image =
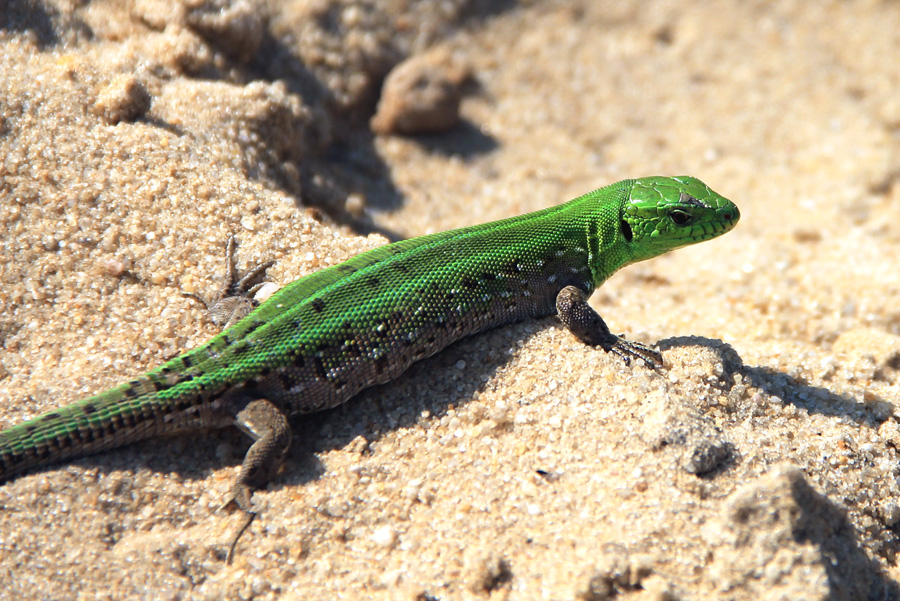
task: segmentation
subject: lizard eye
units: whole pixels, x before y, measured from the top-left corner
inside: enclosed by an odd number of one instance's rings
[[[633,233],[631,228],[627,221],[621,218],[620,223],[620,230],[622,234],[626,241],[631,242],[633,238]]]
[[[681,226],[687,225],[693,218],[691,214],[685,211],[678,209],[672,209],[668,212],[668,216],[676,225]]]

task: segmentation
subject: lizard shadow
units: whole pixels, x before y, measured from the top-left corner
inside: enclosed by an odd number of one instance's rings
[[[390,383],[367,389],[339,407],[291,418],[293,437],[282,471],[267,487],[270,492],[290,488],[301,488],[326,474],[326,467],[318,454],[355,446],[362,455],[370,454],[384,433],[416,424],[424,411],[429,411],[431,420],[440,419],[451,407],[461,405],[474,398],[496,372],[504,367],[519,344],[554,318],[539,322],[540,326],[524,323],[497,329],[456,342],[434,356],[418,362]],[[164,439],[151,439],[123,447],[117,453],[103,453],[77,460],[103,472],[141,468],[155,473],[172,474],[191,482],[207,479],[211,473],[229,468],[237,469],[251,443],[250,439],[236,428],[230,427],[209,432],[210,444],[194,445],[195,437],[177,435]],[[439,380],[450,385],[437,391],[429,387],[434,371],[444,374]],[[467,364],[464,370],[457,369],[461,360]]]
[[[294,417],[290,420],[294,436],[282,471],[268,486],[269,490],[300,486],[316,480],[326,473],[325,465],[315,454],[346,448],[357,439],[365,440],[361,453],[368,453],[385,432],[415,425],[426,410],[432,419],[438,419],[452,407],[466,403],[477,395],[496,372],[506,365],[516,347],[539,328],[531,322],[496,329],[454,343],[434,356],[417,362],[399,377],[386,384],[367,389],[336,408]],[[175,473],[188,480],[203,480],[213,471],[238,466],[251,443],[250,439],[235,427],[211,431],[212,438],[224,444],[193,446],[188,436],[171,436],[171,443],[160,443],[160,439],[151,439],[121,448],[117,453],[90,456],[79,460],[105,471],[140,465],[154,472]],[[429,389],[427,375],[434,372],[446,374],[440,381],[452,383],[452,391]],[[466,362],[465,371],[457,368],[461,360]],[[539,322],[543,328],[554,318]]]
[[[293,419],[294,444],[286,461],[292,464],[278,480],[279,485],[296,485],[311,481],[325,473],[324,466],[317,460],[309,460],[314,453],[345,448],[356,440],[366,440],[361,452],[366,453],[387,432],[415,425],[421,421],[425,412],[429,421],[438,420],[454,407],[464,404],[477,397],[497,372],[506,366],[519,344],[539,329],[532,322],[499,328],[456,342],[432,357],[417,362],[392,382],[365,390],[346,403],[332,409]],[[434,388],[434,372],[441,373],[439,389]],[[551,318],[537,323],[545,327]]]
[[[819,414],[831,417],[841,417],[851,419],[861,425],[876,428],[890,416],[874,409],[876,403],[869,402],[863,403],[844,397],[824,387],[813,385],[803,379],[767,366],[747,366],[732,346],[720,340],[694,336],[665,338],[657,343],[658,348],[663,351],[674,348],[691,346],[707,348],[719,355],[724,369],[721,379],[724,388],[731,389],[735,384],[735,375],[740,374],[744,386],[757,388],[767,395],[778,398],[785,404],[794,406],[811,414]],[[888,407],[887,402],[873,395],[873,401],[882,401],[882,407]]]

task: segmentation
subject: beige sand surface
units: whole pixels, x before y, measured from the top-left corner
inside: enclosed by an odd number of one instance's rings
[[[613,329],[662,348],[668,369],[658,374],[579,344],[554,318],[502,328],[459,344],[337,410],[297,421],[293,448],[281,477],[254,497],[263,512],[244,536],[234,566],[222,561],[237,515],[217,511],[237,472],[248,441],[231,431],[152,441],[34,473],[0,485],[0,599],[194,599],[837,600],[900,599],[900,422],[900,3],[885,1],[558,1],[532,2],[161,0],[8,0],[0,9],[0,428],[124,381],[205,340],[217,331],[202,307],[182,292],[211,296],[220,282],[224,240],[237,234],[241,267],[272,258],[271,281],[281,284],[386,241],[375,232],[412,236],[543,208],[628,176],[692,173],[740,205],[743,222],[728,236],[625,269],[592,298]],[[448,133],[412,138],[367,133],[382,79],[399,60],[430,53],[466,73],[461,124]]]

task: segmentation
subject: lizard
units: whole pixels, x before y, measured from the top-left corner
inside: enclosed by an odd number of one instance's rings
[[[588,302],[589,295],[621,267],[727,233],[741,218],[737,206],[692,176],[656,177],[623,180],[556,206],[512,218],[409,239],[379,247],[289,283],[240,319],[227,317],[226,327],[210,340],[121,385],[0,431],[0,484],[35,468],[130,444],[150,437],[236,426],[253,438],[224,506],[237,506],[245,515],[225,558],[230,564],[239,538],[256,516],[251,497],[278,474],[291,441],[290,417],[340,406],[362,390],[395,379],[413,363],[434,354],[458,340],[512,322],[556,314],[577,339],[630,361],[639,359],[652,368],[663,367],[663,356],[655,348],[615,335]],[[231,271],[226,286],[247,293],[247,282],[264,272],[268,264],[255,269],[236,285]]]

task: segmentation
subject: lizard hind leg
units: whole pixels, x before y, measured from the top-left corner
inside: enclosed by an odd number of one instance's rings
[[[255,439],[244,458],[239,475],[223,507],[235,504],[243,511],[245,518],[232,539],[226,559],[226,563],[231,563],[239,539],[245,530],[249,527],[256,515],[252,507],[251,497],[254,490],[264,487],[278,472],[290,447],[292,435],[290,425],[286,416],[280,408],[267,399],[256,398],[239,404],[235,413],[235,425]]]
[[[215,296],[208,300],[196,294],[184,292],[184,295],[199,301],[206,307],[214,323],[224,329],[228,328],[251,312],[258,304],[254,297],[256,293],[263,285],[263,280],[268,269],[273,265],[275,261],[267,261],[256,265],[249,269],[244,275],[239,277],[236,264],[236,254],[237,242],[234,236],[230,236],[228,240],[225,255],[225,272],[223,284]]]

